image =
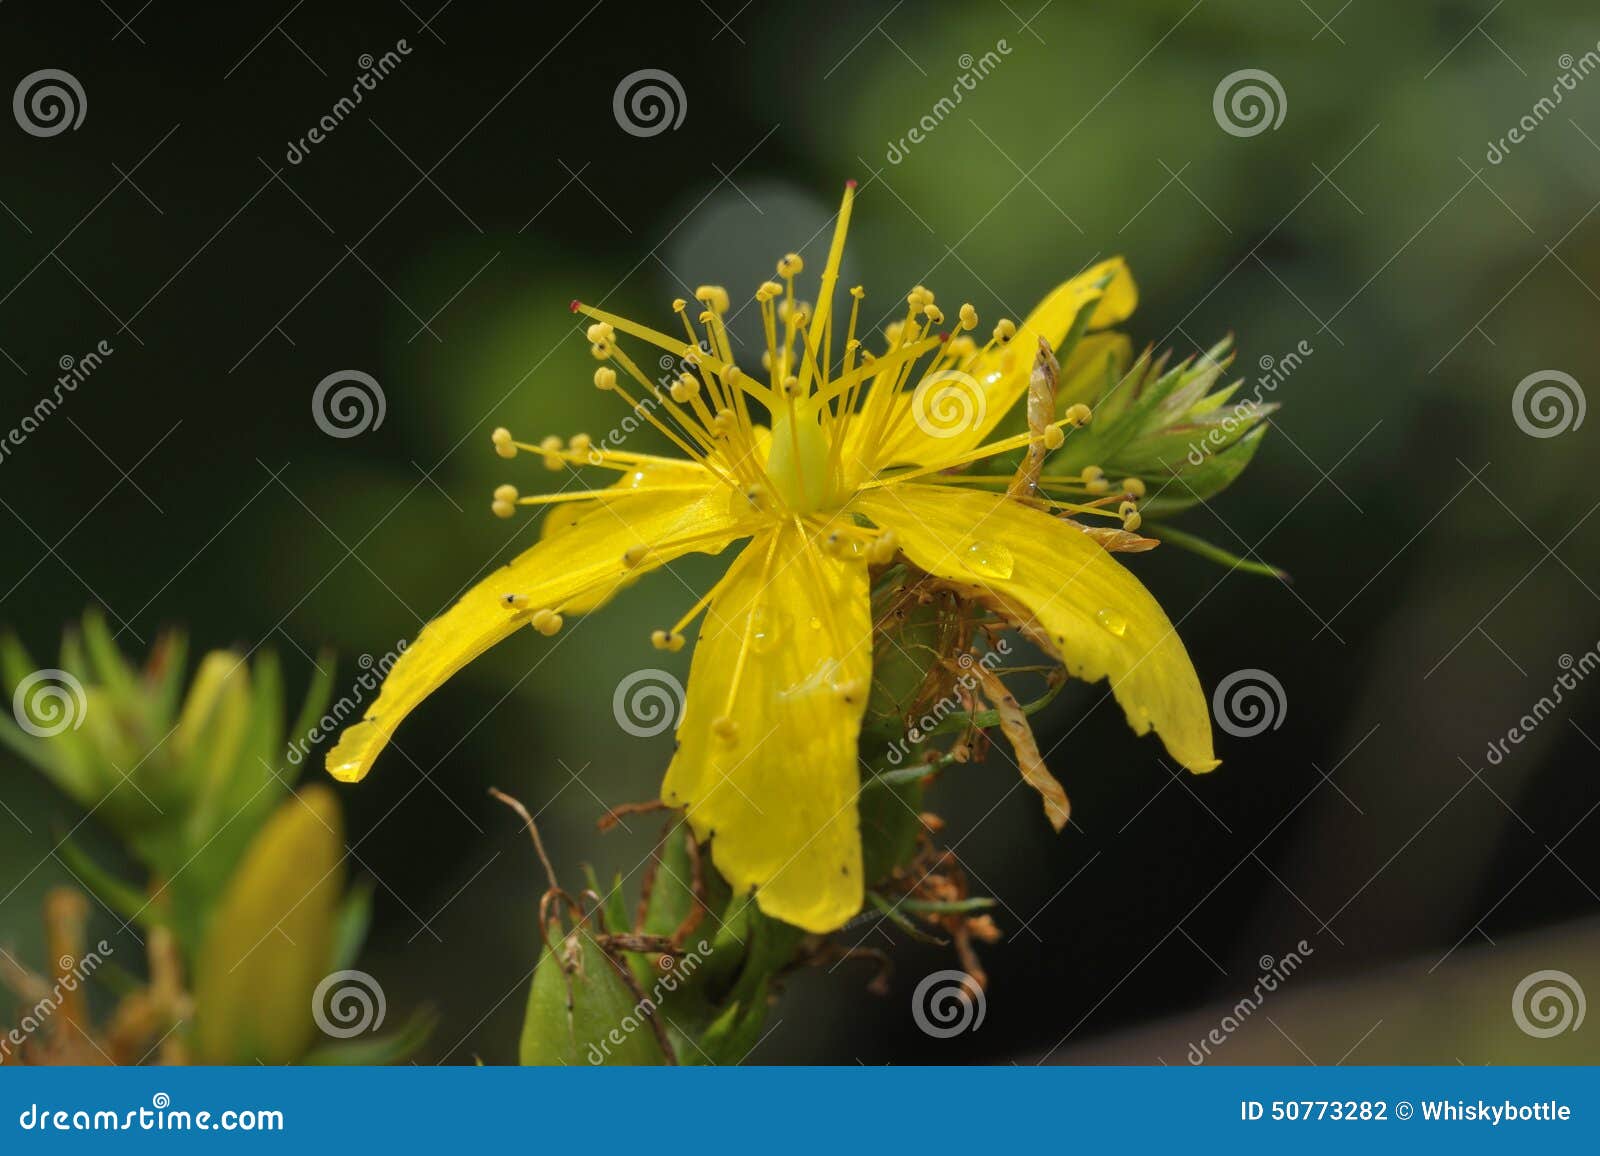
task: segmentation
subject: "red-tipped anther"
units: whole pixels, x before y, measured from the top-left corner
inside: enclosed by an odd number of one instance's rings
[[[857,181],[853,178],[846,180],[846,188],[853,189],[857,187]]]
[[[570,304],[570,310],[573,314],[579,312],[581,307],[581,302],[577,299],[573,299]]]
[[[950,338],[950,333],[946,332],[941,332],[938,339],[942,342],[947,342]]]

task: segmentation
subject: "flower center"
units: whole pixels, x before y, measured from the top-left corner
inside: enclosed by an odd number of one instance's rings
[[[791,510],[802,515],[815,513],[838,504],[840,497],[833,483],[829,441],[820,424],[820,415],[810,407],[797,404],[785,407],[781,403],[773,417],[771,450],[765,470],[773,487]]]

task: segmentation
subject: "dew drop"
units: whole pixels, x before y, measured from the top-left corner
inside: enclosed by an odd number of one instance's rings
[[[1004,579],[1010,578],[1014,570],[1014,556],[1010,550],[999,542],[973,541],[958,551],[962,564],[971,571],[985,577]]]
[[[756,609],[752,615],[751,634],[751,648],[753,652],[760,654],[768,653],[780,644],[783,638],[788,617],[783,611],[763,606]]]
[[[1122,615],[1111,609],[1102,609],[1097,612],[1096,618],[1099,624],[1116,637],[1120,638],[1124,636],[1127,628],[1127,621]]]

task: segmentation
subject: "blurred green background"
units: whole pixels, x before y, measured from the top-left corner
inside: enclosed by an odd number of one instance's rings
[[[1143,290],[1131,335],[1188,354],[1233,331],[1243,376],[1305,342],[1314,350],[1274,394],[1284,406],[1245,480],[1182,526],[1292,571],[1292,585],[1225,571],[1167,548],[1131,563],[1170,610],[1209,689],[1237,669],[1267,670],[1285,690],[1281,726],[1249,739],[1219,733],[1220,770],[1182,782],[1091,688],[1069,689],[1039,727],[1082,829],[1055,838],[1022,791],[1002,756],[950,773],[929,797],[976,888],[1001,900],[983,1028],[947,1041],[922,1035],[907,1004],[918,977],[954,961],[936,948],[898,942],[892,995],[869,996],[859,966],[797,976],[753,1062],[1181,1061],[1185,1042],[1252,987],[1261,957],[1315,947],[1289,995],[1217,1059],[1512,1062],[1594,1060],[1593,1028],[1544,1041],[1515,1030],[1508,1002],[1530,970],[1560,969],[1598,993],[1600,695],[1586,684],[1496,766],[1484,754],[1600,636],[1594,422],[1532,438],[1512,418],[1517,383],[1546,369],[1594,383],[1600,255],[1600,78],[1583,78],[1498,165],[1485,155],[1600,37],[1592,5],[1148,0],[1139,3],[622,5],[501,8],[365,3],[190,12],[168,5],[67,8],[16,0],[0,10],[5,86],[48,66],[77,76],[89,103],[80,129],[42,140],[0,123],[0,428],[17,424],[72,358],[106,340],[115,352],[0,467],[0,616],[46,662],[64,624],[98,601],[137,655],[166,623],[189,626],[196,646],[274,647],[299,687],[322,645],[340,653],[335,695],[535,530],[488,516],[494,484],[553,485],[537,462],[496,458],[488,431],[603,435],[624,413],[587,383],[594,364],[565,304],[577,296],[666,327],[669,299],[711,281],[744,295],[793,247],[820,266],[823,229],[845,178],[862,182],[846,274],[886,307],[917,281],[990,320],[1021,312],[1096,257],[1125,253]],[[427,1059],[510,1061],[536,944],[537,862],[490,784],[527,800],[558,863],[629,871],[649,852],[653,823],[598,837],[604,806],[652,797],[671,746],[619,730],[610,697],[627,672],[689,661],[650,650],[647,633],[693,601],[673,575],[659,574],[554,643],[527,631],[469,668],[415,714],[369,781],[345,790],[353,872],[376,880],[377,923],[364,962],[399,1009],[431,1000],[443,1016]],[[67,874],[50,849],[80,815],[9,758],[0,762],[0,945],[36,961],[40,895]],[[682,126],[645,139],[622,131],[611,110],[618,81],[644,67],[670,71],[686,95]],[[387,399],[382,426],[334,439],[311,420],[312,389],[345,368],[373,374]],[[1282,125],[1247,137],[1223,131],[1212,105],[1220,81],[1241,68],[1269,71],[1285,94]],[[401,37],[412,52],[296,165],[285,152]],[[895,164],[890,149],[989,51],[1000,61]],[[717,565],[700,559],[674,568],[698,592]],[[901,937],[864,923],[863,946]]]

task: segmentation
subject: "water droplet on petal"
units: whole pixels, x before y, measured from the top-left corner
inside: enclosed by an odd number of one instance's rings
[[[816,616],[812,616],[809,620],[809,625],[812,630],[818,630],[822,628],[823,623],[820,617]]]
[[[1124,636],[1127,628],[1127,621],[1122,615],[1111,609],[1102,609],[1097,612],[1096,618],[1099,624],[1116,637],[1120,638]]]
[[[751,648],[754,653],[763,654],[768,653],[778,646],[782,640],[789,615],[775,608],[763,606],[753,612],[751,626]]]
[[[1010,578],[1014,570],[1014,554],[1005,546],[997,542],[973,541],[957,551],[962,564],[971,571],[981,576],[999,579]]]

